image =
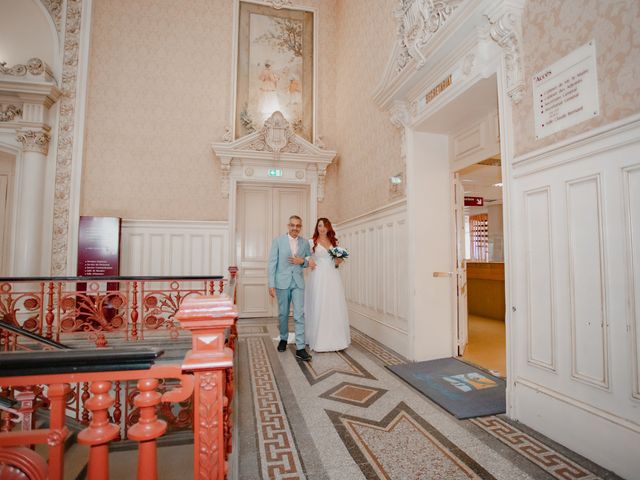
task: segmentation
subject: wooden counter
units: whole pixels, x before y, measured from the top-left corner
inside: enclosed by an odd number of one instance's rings
[[[505,316],[504,263],[492,262],[467,262],[468,314],[504,320]]]

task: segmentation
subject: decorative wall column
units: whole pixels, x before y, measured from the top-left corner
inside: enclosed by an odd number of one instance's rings
[[[42,130],[19,130],[16,138],[23,148],[22,163],[23,167],[17,188],[20,208],[18,221],[16,223],[16,238],[14,264],[14,271],[16,276],[36,276],[45,273],[40,271],[42,252],[42,225],[47,153],[50,139],[48,131]]]

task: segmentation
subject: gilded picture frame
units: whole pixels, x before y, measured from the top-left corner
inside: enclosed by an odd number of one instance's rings
[[[261,129],[267,119],[276,111],[280,111],[296,133],[312,143],[314,136],[314,35],[314,12],[283,8],[278,9],[262,4],[239,1],[239,11],[235,121],[235,138],[239,138]]]

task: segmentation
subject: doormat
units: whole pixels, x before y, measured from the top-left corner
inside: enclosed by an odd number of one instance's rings
[[[459,419],[463,419],[505,413],[506,409],[505,394],[505,381],[470,365],[452,358],[396,365],[388,365],[387,368],[423,394]]]

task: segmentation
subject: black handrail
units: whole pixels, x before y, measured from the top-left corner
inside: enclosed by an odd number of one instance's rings
[[[71,347],[47,338],[18,326],[13,325],[3,320],[0,320],[0,329],[8,330],[18,335],[26,337],[39,343],[43,344],[58,350],[67,350],[71,349]]]
[[[221,275],[197,276],[181,276],[176,275],[172,276],[71,276],[65,277],[61,276],[53,277],[0,277],[0,282],[16,282],[20,281],[31,282],[62,281],[77,282],[104,281],[112,282],[121,281],[149,281],[162,280],[166,281],[181,280],[191,281],[210,280],[220,280],[226,278]]]
[[[146,347],[125,347],[115,349],[109,348],[61,350],[45,352],[10,352],[0,355],[0,376],[5,377],[75,373],[103,372],[127,370],[147,370],[154,364],[156,359],[165,352],[161,349]]]

